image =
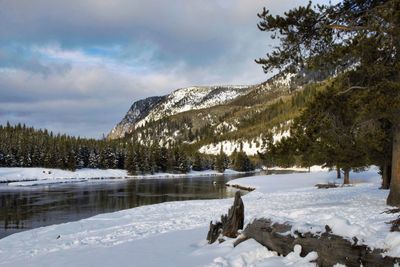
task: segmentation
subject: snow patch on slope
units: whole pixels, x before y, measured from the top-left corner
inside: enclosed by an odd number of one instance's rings
[[[136,123],[135,128],[144,126],[146,122],[152,121],[156,121],[166,116],[169,116],[191,110],[195,110],[207,108],[226,103],[246,93],[250,86],[242,86],[197,86],[179,89],[167,96],[166,100],[157,105],[146,117]]]
[[[242,147],[243,152],[244,152],[248,155],[257,155],[257,152],[262,152],[261,145],[260,147],[261,142],[260,138],[255,140],[247,141],[228,141],[230,140],[221,141],[215,144],[211,144],[202,146],[199,150],[200,153],[216,155],[220,154],[221,146],[223,150],[228,156],[231,155],[236,149],[236,151],[240,151],[241,145]]]
[[[241,147],[244,152],[248,155],[257,155],[259,151],[260,153],[264,152],[266,148],[262,136],[252,140],[238,141],[225,140],[214,144],[210,144],[202,146],[199,150],[200,153],[215,155],[219,155],[221,147],[228,156],[232,154],[235,150],[240,152]],[[290,136],[290,132],[288,130],[280,132],[278,130],[273,136],[274,143],[278,142],[284,137]]]

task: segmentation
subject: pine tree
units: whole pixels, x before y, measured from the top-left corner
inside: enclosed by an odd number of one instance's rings
[[[177,146],[175,146],[173,150],[175,160],[175,164],[174,168],[176,172],[181,173],[186,173],[190,171],[190,165],[189,160],[186,154],[182,149],[181,147]]]
[[[247,172],[253,170],[254,168],[251,163],[249,158],[248,157],[245,152],[241,151],[236,153],[234,161],[233,169],[237,171],[243,172]]]
[[[258,59],[257,63],[262,64],[265,72],[269,72],[274,69],[279,69],[286,73],[299,71],[303,69],[317,70],[331,74],[345,73],[339,78],[344,82],[339,95],[346,96],[354,93],[357,95],[358,109],[353,115],[358,121],[358,125],[372,121],[387,120],[391,123],[392,157],[392,180],[390,186],[390,191],[387,201],[388,205],[400,205],[400,67],[400,5],[400,0],[370,0],[366,1],[350,0],[344,0],[336,4],[313,7],[310,1],[308,6],[296,8],[285,12],[284,16],[272,16],[266,8],[258,15],[261,20],[258,26],[260,30],[272,33],[273,37],[279,39],[281,45],[264,58]]]
[[[93,149],[90,153],[88,163],[88,168],[99,168],[99,157],[96,151],[94,150]]]
[[[221,173],[222,173],[228,168],[229,160],[228,156],[224,153],[222,146],[221,145],[220,153],[217,155],[215,163],[215,170],[216,170]]]
[[[200,153],[196,151],[193,156],[192,165],[192,170],[196,171],[200,171],[204,170],[203,161],[202,157]]]
[[[128,146],[127,149],[127,153],[125,158],[125,162],[124,169],[126,169],[130,175],[136,175],[138,170],[137,165],[134,148],[133,146]]]
[[[157,158],[156,163],[160,172],[164,172],[164,173],[171,169],[171,167],[169,165],[169,158],[170,158],[168,149],[165,147],[161,147]]]

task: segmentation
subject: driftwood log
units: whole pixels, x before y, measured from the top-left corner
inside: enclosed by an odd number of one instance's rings
[[[314,251],[318,253],[318,257],[315,262],[319,266],[333,266],[338,263],[342,264],[348,267],[357,267],[361,266],[370,267],[392,266],[396,263],[400,263],[400,258],[395,258],[387,256],[383,257],[382,255],[385,251],[381,249],[372,249],[366,246],[358,243],[358,239],[354,237],[352,241],[350,241],[332,233],[331,229],[327,224],[324,232],[317,235],[310,233],[304,233],[294,232],[295,236],[291,235],[292,226],[289,224],[272,223],[270,219],[257,219],[249,223],[234,244],[235,246],[248,239],[252,238],[269,249],[278,253],[279,255],[286,256],[294,250],[295,245],[302,245],[301,257],[305,257],[309,253]],[[228,214],[221,216],[221,221],[214,223],[210,222],[210,228],[207,237],[207,239],[210,244],[215,242],[221,234],[230,237],[234,238],[238,236],[238,230],[243,229],[244,217],[244,206],[239,191],[236,192],[233,206],[229,209]]]
[[[302,234],[298,233],[296,238],[287,233],[292,229],[291,225],[274,223],[267,219],[258,219],[247,225],[242,234],[246,237],[242,240],[245,240],[251,237],[269,249],[275,251],[279,254],[285,256],[293,251],[295,245],[298,244],[302,246],[302,251],[301,256],[305,256],[312,251],[318,252],[318,258],[316,262],[318,266],[333,266],[337,263],[343,264],[349,267],[354,266],[360,267],[361,263],[364,267],[372,266],[376,267],[383,266],[393,266],[395,263],[400,262],[400,258],[382,257],[383,249],[371,249],[364,245],[357,245],[358,240],[354,238],[352,243],[340,236],[332,234],[329,226],[326,226],[326,231],[317,236],[313,234],[309,233]]]
[[[209,231],[207,235],[207,239],[210,244],[214,243],[218,238],[220,234],[229,237],[233,238],[237,237],[239,229],[243,229],[244,223],[244,207],[243,202],[240,195],[240,191],[237,191],[235,194],[234,202],[227,214],[221,216],[221,222],[215,222],[217,223],[210,222],[210,226]]]

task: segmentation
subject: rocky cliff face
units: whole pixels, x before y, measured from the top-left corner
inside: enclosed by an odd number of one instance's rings
[[[135,129],[135,124],[139,121],[145,118],[153,109],[157,105],[161,102],[166,98],[165,96],[157,97],[151,97],[134,102],[123,119],[114,127],[108,135],[107,138],[112,139],[120,138],[124,137],[125,133],[130,132]]]

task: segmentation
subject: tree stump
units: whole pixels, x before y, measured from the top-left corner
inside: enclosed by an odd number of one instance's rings
[[[240,195],[240,191],[235,192],[235,197],[233,205],[229,210],[227,214],[221,216],[221,222],[216,222],[214,225],[211,221],[209,231],[207,235],[207,239],[210,244],[214,243],[217,239],[220,233],[225,236],[233,238],[237,237],[239,229],[243,229],[244,223],[244,205]]]
[[[209,228],[209,231],[207,235],[207,239],[209,244],[211,244],[215,242],[218,238],[220,234],[221,232],[222,234],[222,223],[220,222],[216,222],[214,225],[211,220]]]

